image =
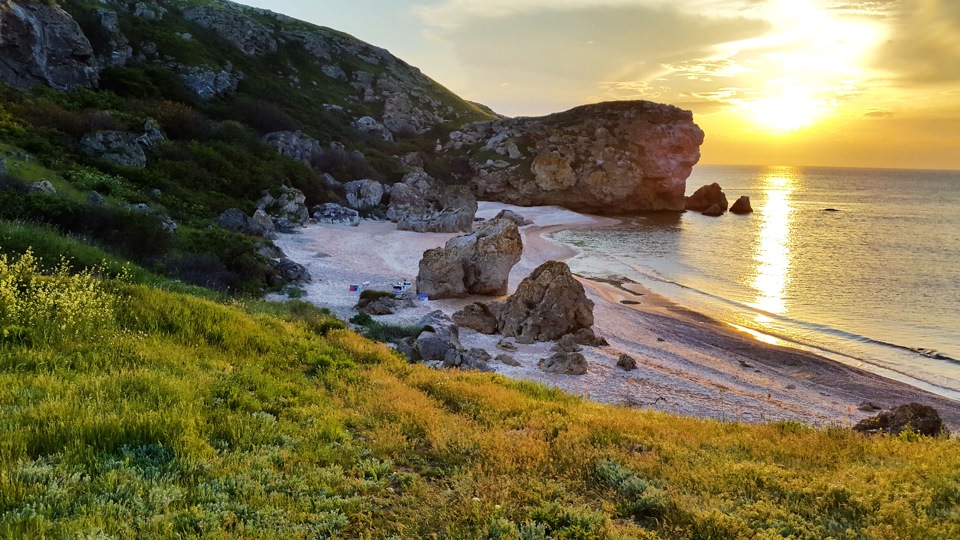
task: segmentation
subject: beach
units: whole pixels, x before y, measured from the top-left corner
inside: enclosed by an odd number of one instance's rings
[[[604,280],[579,278],[594,304],[595,332],[608,341],[609,346],[583,349],[589,365],[586,376],[546,374],[537,367],[538,360],[550,356],[553,343],[519,344],[512,354],[520,366],[491,362],[496,372],[506,377],[536,381],[599,402],[723,420],[751,422],[796,421],[814,425],[849,426],[877,412],[858,409],[866,401],[885,408],[915,401],[935,407],[952,432],[960,428],[960,403],[805,351],[772,345],[677,304],[625,278]],[[330,309],[344,321],[354,315],[358,293],[350,291],[350,284],[369,282],[369,289],[388,290],[399,280],[415,281],[423,251],[440,246],[457,234],[400,232],[392,222],[363,220],[358,227],[314,223],[291,235],[280,235],[275,242],[291,259],[306,266],[314,280],[302,286],[307,301]],[[534,268],[549,260],[566,260],[578,255],[577,249],[550,239],[550,234],[566,228],[608,227],[618,223],[617,219],[585,215],[555,207],[522,208],[498,203],[481,202],[477,217],[489,219],[503,209],[511,209],[533,223],[520,229],[524,245],[523,256],[509,276],[510,293]],[[415,307],[376,319],[395,324],[415,324],[423,315],[439,309],[449,315],[466,305],[489,297],[417,301]],[[464,347],[485,349],[496,357],[501,336],[488,336],[462,327],[459,337]],[[639,369],[628,372],[616,367],[621,353],[635,358]]]

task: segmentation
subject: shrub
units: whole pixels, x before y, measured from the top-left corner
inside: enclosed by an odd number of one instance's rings
[[[43,275],[39,269],[38,262],[30,250],[15,260],[10,259],[4,254],[0,254],[0,332],[4,341],[44,343],[58,343],[97,339],[108,333],[114,326],[115,297],[104,290],[101,283],[90,269],[72,275],[69,266],[64,260],[48,275]]]
[[[262,134],[280,131],[293,131],[298,129],[296,121],[275,104],[265,101],[241,96],[232,106],[231,116],[249,125]]]
[[[369,314],[361,312],[350,318],[349,321],[350,323],[361,326],[368,326],[374,323],[373,318]]]

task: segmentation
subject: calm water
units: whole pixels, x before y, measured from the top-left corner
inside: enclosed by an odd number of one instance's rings
[[[741,195],[750,195],[755,213],[745,216],[705,217],[695,213],[635,217],[615,229],[563,231],[554,238],[581,248],[584,254],[570,262],[574,271],[588,275],[622,275],[635,280],[676,301],[754,333],[760,340],[804,348],[960,400],[960,172],[774,167],[734,167],[698,166],[687,184],[689,194],[702,184],[720,182],[731,204]]]

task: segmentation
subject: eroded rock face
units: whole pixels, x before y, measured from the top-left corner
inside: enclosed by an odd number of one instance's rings
[[[585,106],[547,117],[507,119],[470,124],[452,134],[444,150],[455,151],[467,146],[480,146],[480,150],[497,152],[502,158],[474,164],[477,173],[473,180],[479,198],[526,206],[539,205],[557,205],[590,213],[611,213],[650,210],[683,211],[686,179],[699,159],[704,134],[694,122],[691,112],[667,105],[639,101],[603,103]]]
[[[549,261],[536,269],[532,274],[522,281],[513,295],[503,303],[489,306],[491,312],[497,315],[499,333],[505,336],[537,341],[549,341],[558,339],[567,334],[572,334],[582,329],[590,329],[593,325],[593,302],[587,298],[584,288],[574,277],[565,262]]]
[[[141,140],[142,135],[127,132],[107,131],[101,131],[84,136],[80,143],[81,149],[85,154],[107,160],[120,165],[141,168],[146,167],[147,159]]]
[[[462,297],[469,294],[488,295],[501,295],[506,294],[510,270],[520,259],[522,252],[522,240],[515,224],[508,220],[497,220],[486,223],[474,233],[449,240],[443,248],[438,248],[425,252],[420,264],[420,270],[417,280],[418,293],[426,294],[432,299]]]
[[[393,186],[386,218],[398,224],[398,229],[419,232],[471,232],[478,205],[476,199],[470,190],[464,186],[448,186],[438,182],[421,169],[417,169],[405,176],[402,182]]]
[[[19,89],[27,90],[37,84],[45,84],[57,90],[71,91],[81,88],[93,88],[98,85],[100,69],[91,44],[74,19],[58,5],[38,2],[3,0],[0,4],[0,81]]]
[[[277,43],[270,28],[243,14],[236,11],[206,6],[188,8],[182,11],[183,17],[202,27],[211,30],[249,56],[257,56],[277,52]]]
[[[263,138],[264,142],[276,148],[279,154],[310,165],[312,159],[322,150],[320,144],[317,140],[303,134],[299,131],[282,131],[265,134]]]
[[[344,185],[347,201],[350,207],[359,210],[363,210],[373,208],[379,206],[386,192],[385,187],[377,181],[366,179],[349,182]]]

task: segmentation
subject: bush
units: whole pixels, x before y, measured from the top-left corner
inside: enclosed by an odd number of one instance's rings
[[[349,321],[350,323],[361,326],[368,326],[374,323],[373,318],[369,314],[361,312],[350,318]]]
[[[294,131],[298,129],[296,121],[275,104],[266,101],[245,97],[241,97],[232,105],[231,116],[249,125],[262,134],[280,131]]]
[[[5,341],[59,344],[81,340],[95,340],[109,333],[114,327],[115,297],[105,291],[92,270],[85,270],[77,274],[71,274],[69,265],[64,260],[48,275],[43,275],[39,268],[39,263],[30,250],[14,260],[0,253],[0,336]]]

